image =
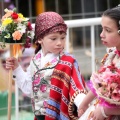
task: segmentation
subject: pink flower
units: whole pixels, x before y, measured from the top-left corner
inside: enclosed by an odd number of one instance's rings
[[[93,73],[92,76],[94,79],[96,83],[98,83],[102,82],[99,75],[97,73]]]
[[[0,21],[5,21],[3,20],[7,18],[10,17],[13,12],[14,11],[9,10],[3,17],[2,15],[2,20]]]
[[[108,81],[111,75],[111,71],[108,69],[106,69],[101,76],[103,81],[106,82]]]
[[[42,56],[41,55],[40,53],[36,55],[36,59],[38,59]]]
[[[43,92],[45,92],[47,89],[47,85],[45,84],[43,84],[40,86],[40,90]]]
[[[15,31],[12,35],[13,36],[13,40],[20,40],[22,36],[22,35],[19,31]]]
[[[100,73],[104,72],[106,69],[105,67],[101,67],[98,71]]]
[[[120,96],[119,89],[114,89],[116,90],[113,90],[111,97],[114,101],[118,101],[119,103],[120,99]]]
[[[52,60],[51,63],[53,63],[57,61],[57,58],[56,58]]]
[[[113,90],[118,87],[118,84],[116,83],[110,83],[112,84],[108,84],[108,86],[109,90]]]
[[[37,85],[38,84],[40,83],[40,78],[36,78],[38,79],[35,79],[33,83]]]
[[[47,105],[47,101],[44,101],[43,104],[45,108],[46,108],[48,104]]]
[[[36,75],[34,80],[33,83],[33,84],[37,85],[40,84],[41,78],[39,74],[37,75]]]
[[[115,100],[116,102],[120,102],[120,69],[116,68],[114,65],[114,64],[111,65],[103,67],[101,67],[99,71],[97,73],[93,73],[91,78],[94,86],[97,91],[95,92],[99,95],[97,96],[101,95],[105,98],[107,99],[104,99],[108,101],[106,102],[113,101],[112,103],[114,104]]]

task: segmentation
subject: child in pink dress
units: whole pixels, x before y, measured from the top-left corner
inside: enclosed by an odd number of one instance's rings
[[[103,44],[104,45],[108,47],[107,49],[107,53],[104,58],[102,62],[103,64],[102,68],[99,69],[99,71],[92,74],[91,79],[89,84],[90,90],[89,92],[80,104],[78,112],[79,120],[86,120],[84,119],[91,120],[120,120],[120,116],[116,116],[119,115],[120,115],[120,6],[117,6],[117,7],[110,9],[107,10],[103,13],[101,22],[102,30],[101,35],[100,33],[101,40]],[[96,106],[96,108],[94,105],[90,105],[94,98],[96,98],[97,96],[98,102]],[[86,112],[89,113],[86,119]]]

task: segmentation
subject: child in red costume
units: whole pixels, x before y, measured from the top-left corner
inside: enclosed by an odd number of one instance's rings
[[[19,87],[24,93],[30,97],[31,97],[33,107],[33,111],[37,119],[38,120],[53,120],[60,119],[64,120],[77,119],[77,111],[75,111],[74,105],[79,106],[79,99],[81,99],[81,95],[84,96],[84,89],[85,85],[83,79],[79,70],[79,68],[78,64],[76,60],[71,54],[64,52],[65,43],[66,39],[66,34],[67,26],[64,21],[62,17],[58,14],[54,12],[44,12],[37,16],[35,26],[35,41],[36,45],[35,56],[33,57],[27,70],[27,72],[24,72],[19,64],[15,58],[8,58],[6,61],[6,67],[9,69],[13,68],[13,74],[16,81]]]

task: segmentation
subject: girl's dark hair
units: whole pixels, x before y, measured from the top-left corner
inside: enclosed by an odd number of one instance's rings
[[[41,44],[37,43],[36,45],[35,54],[41,49]]]
[[[36,46],[35,53],[36,55],[37,53],[41,48],[41,44],[39,44],[35,38],[34,36],[33,42]]]
[[[108,10],[104,11],[102,16],[107,16],[114,20],[115,21],[117,26],[118,26],[118,29],[120,29],[120,22],[119,24],[120,18],[120,5],[118,5],[118,6],[111,9],[106,9]]]

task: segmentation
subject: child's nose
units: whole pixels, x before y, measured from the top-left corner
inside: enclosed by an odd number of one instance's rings
[[[105,36],[103,30],[100,34],[100,37],[104,37]]]
[[[57,45],[61,45],[62,41],[63,40],[58,40],[57,43]]]

